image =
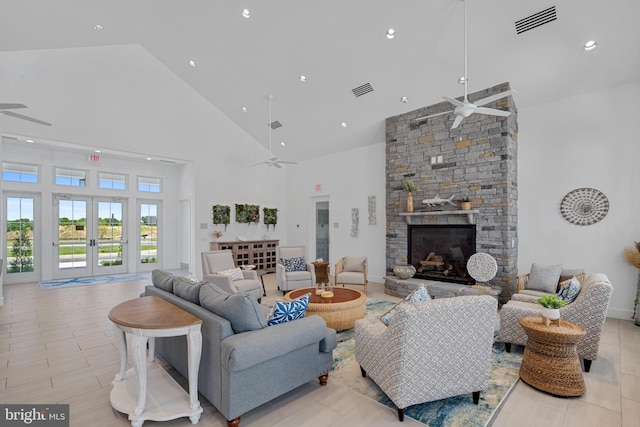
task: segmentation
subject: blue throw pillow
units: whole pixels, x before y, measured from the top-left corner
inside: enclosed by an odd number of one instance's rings
[[[431,297],[426,287],[422,284],[411,293],[407,296],[406,300],[400,302],[396,304],[392,307],[380,317],[380,321],[387,326],[388,326],[392,319],[398,307],[403,304],[412,303],[421,301],[425,301],[431,299]]]
[[[560,290],[557,295],[559,298],[564,300],[566,304],[569,304],[575,300],[580,291],[580,283],[576,277],[574,277],[566,282],[568,283],[563,284]]]
[[[295,258],[280,259],[281,263],[285,266],[285,271],[287,272],[302,271],[306,271],[306,263],[304,257],[293,257]]]
[[[303,318],[307,311],[310,299],[310,293],[309,293],[291,301],[276,301],[272,314],[268,322],[268,326],[279,324],[298,319]]]

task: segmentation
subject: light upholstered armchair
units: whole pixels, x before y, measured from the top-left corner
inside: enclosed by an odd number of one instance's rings
[[[203,276],[203,281],[212,283],[230,293],[236,293],[241,292],[255,296],[260,303],[263,294],[261,284],[256,271],[250,270],[240,270],[234,263],[232,251],[228,250],[219,250],[215,251],[206,251],[201,253]]]
[[[334,275],[334,286],[342,284],[344,288],[344,284],[355,285],[363,285],[365,294],[366,296],[367,284],[367,257],[361,257],[345,256],[338,261],[335,265]]]
[[[488,386],[498,300],[488,295],[436,299],[399,305],[388,327],[380,322],[374,322],[364,319],[355,321],[355,356],[363,375],[374,381],[397,407],[399,419],[403,421],[405,408],[413,405],[468,393],[472,393],[473,402],[477,404],[481,391],[486,390]]]
[[[305,259],[306,250],[305,246],[278,246],[276,250],[276,280],[279,289],[284,292],[301,288],[314,287],[316,282],[315,267]]]
[[[607,276],[603,274],[593,274],[588,277],[582,285],[579,293],[574,301],[560,309],[560,319],[578,324],[586,330],[586,335],[576,344],[578,355],[583,358],[585,371],[589,372],[592,361],[597,359],[598,349],[601,335],[603,328],[612,291],[612,286]],[[506,349],[509,353],[511,344],[526,345],[527,336],[519,321],[523,317],[541,316],[542,306],[534,302],[529,302],[512,299],[501,308],[500,319],[500,340],[505,343]]]
[[[586,275],[583,269],[563,269],[562,264],[554,265],[548,265],[533,263],[529,273],[523,274],[517,276],[517,289],[511,299],[519,301],[530,302],[536,302],[539,298],[543,296],[557,293],[572,277],[576,277],[581,284],[585,281]]]

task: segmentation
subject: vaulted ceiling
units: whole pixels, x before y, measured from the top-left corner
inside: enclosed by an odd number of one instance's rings
[[[384,141],[384,118],[442,102],[442,95],[461,96],[465,90],[457,81],[464,71],[463,0],[409,0],[391,1],[369,0],[245,0],[0,0],[0,67],[8,65],[12,53],[23,51],[46,51],[48,55],[82,61],[83,55],[68,56],[69,48],[83,52],[108,47],[115,76],[121,66],[149,65],[145,54],[136,59],[134,44],[157,60],[156,69],[182,81],[267,148],[272,137],[272,152],[281,158],[297,161]],[[520,108],[640,80],[639,26],[640,4],[637,0],[586,1],[582,0],[467,0],[469,93],[507,81],[517,92],[513,99]],[[91,114],[91,105],[74,105],[74,94],[103,83],[82,72],[72,76],[75,87],[53,103],[21,98],[21,81],[15,70],[10,76],[0,71],[6,90],[0,94],[0,102],[28,103],[29,109],[21,112],[42,119],[68,120],[61,112]],[[514,22],[554,6],[557,19],[517,35]],[[124,105],[132,101],[114,90],[114,99],[102,100],[109,105]],[[273,95],[271,119],[283,125],[269,133],[269,95]],[[374,90],[358,97],[352,89],[368,83]],[[596,40],[598,48],[586,52],[582,46],[589,40]],[[40,84],[57,85],[42,72]],[[391,40],[385,36],[390,27],[397,35]],[[77,63],[68,62],[69,73],[74,73]],[[251,18],[242,17],[243,8],[250,10]],[[0,117],[0,128],[10,118]]]

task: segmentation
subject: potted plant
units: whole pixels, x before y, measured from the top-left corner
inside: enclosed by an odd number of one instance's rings
[[[418,189],[417,185],[411,180],[407,180],[403,182],[403,186],[404,190],[408,192],[407,199],[407,212],[411,213],[412,211],[413,213],[413,201],[412,192],[417,191]]]
[[[565,300],[560,299],[556,294],[543,296],[536,301],[543,306],[542,315],[544,323],[548,326],[553,320],[557,325],[560,317],[560,313],[559,309],[565,305]]]
[[[471,202],[469,197],[467,196],[465,196],[461,198],[460,207],[463,210],[470,210],[471,208]]]
[[[624,256],[627,262],[631,265],[637,268],[640,269],[640,247],[640,242],[635,242],[635,248],[624,248]],[[634,305],[634,311],[632,319],[635,319],[635,325],[640,326],[640,270],[638,272],[636,295]]]

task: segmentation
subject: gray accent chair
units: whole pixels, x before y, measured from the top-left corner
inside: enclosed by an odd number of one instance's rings
[[[236,293],[241,292],[248,293],[254,296],[260,302],[263,295],[262,286],[256,271],[252,270],[242,270],[244,279],[234,280],[229,276],[217,273],[229,269],[236,267],[231,250],[218,250],[216,251],[206,251],[201,253],[203,276],[203,281],[212,283],[230,293]]]
[[[284,293],[296,289],[314,287],[316,283],[315,267],[306,258],[306,250],[305,246],[278,246],[276,250],[276,279],[278,287]],[[283,259],[297,258],[298,257],[305,257],[305,261],[306,271],[291,271],[287,272],[285,265],[280,261]]]
[[[586,330],[586,335],[578,342],[576,347],[579,356],[583,359],[584,371],[589,372],[592,361],[597,359],[599,344],[612,292],[612,286],[606,275],[598,273],[589,276],[581,286],[581,290],[574,301],[560,309],[560,319],[578,324]],[[542,306],[533,301],[514,295],[511,300],[502,306],[500,314],[500,340],[505,343],[506,352],[510,352],[511,344],[526,345],[527,336],[519,321],[523,317],[541,316]]]
[[[399,420],[403,421],[405,408],[417,404],[470,393],[474,403],[478,404],[480,393],[488,387],[497,310],[497,299],[487,295],[481,295],[429,300],[399,305],[388,327],[380,322],[371,322],[365,319],[357,320],[355,326],[355,357],[361,368],[362,375],[374,381],[397,407]]]

